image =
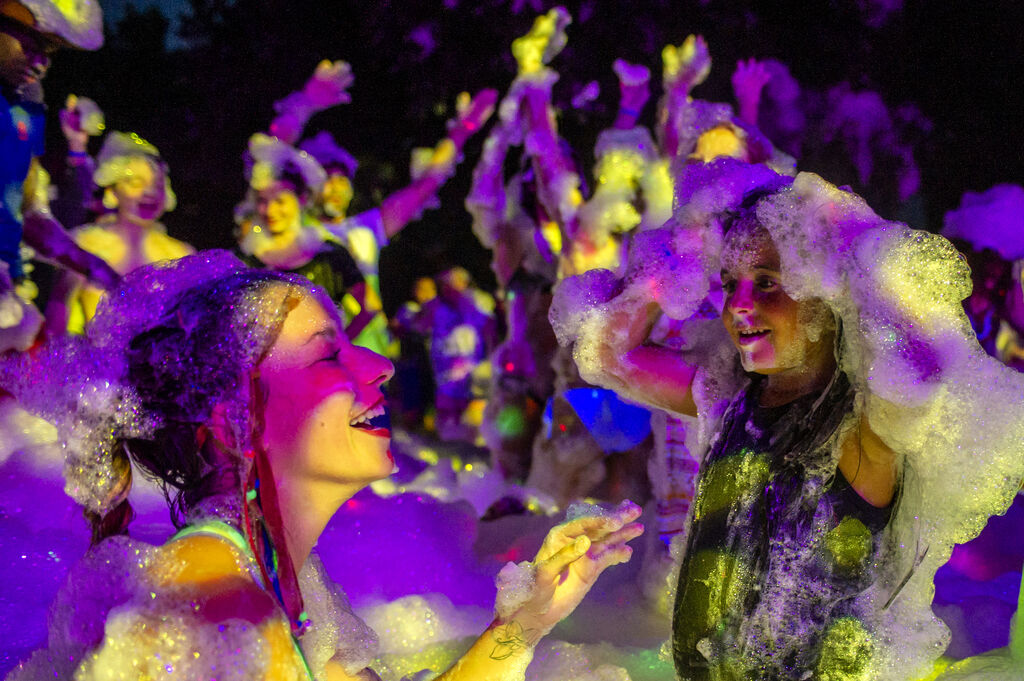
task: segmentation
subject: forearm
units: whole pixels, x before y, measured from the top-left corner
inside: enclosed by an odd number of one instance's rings
[[[627,397],[667,411],[697,417],[697,408],[693,396],[692,386],[696,373],[696,368],[684,361],[677,351],[654,345],[642,345],[623,355],[615,365],[614,373],[624,386],[623,392]]]
[[[23,239],[39,254],[93,281],[104,288],[109,288],[117,283],[119,277],[104,261],[79,247],[74,241],[53,218],[37,213],[30,213],[25,215]]]
[[[754,126],[757,126],[760,100],[760,90],[755,94],[746,96],[739,101],[739,117],[744,121]]]
[[[437,681],[511,681],[523,679],[527,668],[533,657],[534,648],[540,637],[536,630],[523,623],[513,620],[506,623],[495,620],[473,644],[468,651],[437,679]]]
[[[573,168],[573,163],[562,150],[549,106],[549,93],[544,85],[532,85],[530,90],[525,96],[527,132],[526,137],[526,149],[536,168],[538,180],[538,195],[550,217],[558,222],[572,239],[575,231],[573,226],[578,208],[582,200],[579,190],[579,179]]]
[[[692,395],[692,384],[696,371],[678,352],[659,346],[645,344],[662,312],[656,302],[650,302],[638,312],[634,309],[619,311],[611,316],[599,351],[600,375],[588,375],[587,379],[648,405],[678,413],[696,416],[696,408]]]
[[[404,188],[395,192],[384,199],[380,207],[380,212],[386,235],[389,239],[393,237],[422,211],[427,202],[434,197],[447,178],[447,173],[430,171],[425,175]]]

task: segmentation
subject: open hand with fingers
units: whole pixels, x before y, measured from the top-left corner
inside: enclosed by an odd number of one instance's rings
[[[640,507],[626,500],[612,511],[569,520],[553,528],[548,534],[533,563],[535,572],[533,589],[529,596],[496,630],[496,640],[510,650],[518,646],[531,646],[576,608],[604,570],[613,565],[628,562],[633,551],[626,543],[644,533],[643,525],[635,522],[641,513]]]

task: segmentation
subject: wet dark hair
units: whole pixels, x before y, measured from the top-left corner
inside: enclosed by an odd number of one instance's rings
[[[90,515],[94,543],[114,534],[124,533],[133,515],[126,495],[131,486],[130,458],[149,477],[162,485],[175,526],[182,526],[189,511],[202,500],[214,494],[240,488],[238,454],[226,452],[206,436],[205,427],[217,405],[239,399],[260,388],[247,375],[261,361],[277,337],[286,312],[271,320],[245,301],[265,295],[274,285],[297,286],[310,290],[308,284],[291,276],[267,270],[241,270],[184,291],[166,313],[132,337],[127,346],[126,383],[137,392],[142,410],[158,417],[160,426],[145,437],[121,438],[112,450],[115,473],[123,479],[117,484],[119,503],[104,516]],[[266,326],[254,333],[254,327]]]
[[[723,236],[728,233],[737,225],[756,222],[756,205],[762,199],[777,193],[791,184],[792,178],[784,178],[788,181],[781,184],[765,187],[759,187],[745,193],[739,204],[733,209],[725,212],[721,222]]]

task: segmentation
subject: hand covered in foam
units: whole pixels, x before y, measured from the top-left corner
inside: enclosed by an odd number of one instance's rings
[[[696,36],[691,34],[680,46],[668,45],[662,50],[663,70],[663,83],[666,91],[682,90],[684,94],[697,85],[701,84],[708,76],[711,66],[711,59],[706,42],[702,36]]]
[[[629,561],[633,550],[625,544],[643,533],[644,527],[635,521],[642,515],[640,507],[627,500],[610,511],[591,506],[570,508],[567,520],[550,531],[532,564],[507,565],[498,576],[499,591],[496,605],[497,617],[507,623],[516,623],[522,628],[523,640],[534,643],[574,610],[607,567]]]
[[[528,76],[542,72],[547,64],[562,50],[567,41],[565,30],[572,19],[564,8],[556,7],[545,14],[537,17],[529,33],[515,40],[512,46],[512,52],[519,66],[519,77]]]
[[[619,80],[620,92],[620,110],[637,117],[649,98],[649,90],[650,72],[648,68],[642,65],[632,64],[621,59],[617,59],[612,66]]]
[[[69,94],[64,107],[59,114],[61,129],[69,145],[69,150],[77,152],[84,152],[89,137],[100,135],[105,129],[104,113],[92,99]]]
[[[320,110],[352,101],[347,91],[354,80],[350,65],[346,62],[340,60],[336,61],[323,60],[317,66],[313,74],[303,88],[303,93],[311,106]]]

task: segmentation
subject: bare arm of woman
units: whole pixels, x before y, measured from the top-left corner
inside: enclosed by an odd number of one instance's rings
[[[894,452],[879,437],[871,428],[866,416],[862,415],[856,427],[850,430],[841,446],[839,469],[854,490],[866,501],[876,507],[886,507],[891,503],[896,491],[897,472]]]
[[[536,568],[535,587],[530,598],[506,619],[497,618],[453,666],[439,677],[437,681],[504,681],[521,678],[533,656],[533,649],[542,637],[575,609],[603,571],[610,566],[628,561],[633,551],[625,543],[643,533],[643,526],[635,521],[642,511],[639,507],[627,503],[612,515],[584,517],[561,524],[549,532],[534,562]]]
[[[696,368],[687,363],[678,352],[660,346],[645,344],[662,310],[654,301],[643,307],[618,310],[610,316],[608,327],[618,333],[604,333],[598,351],[602,374],[601,384],[630,398],[651,406],[677,413],[696,416],[698,411],[691,392]]]

